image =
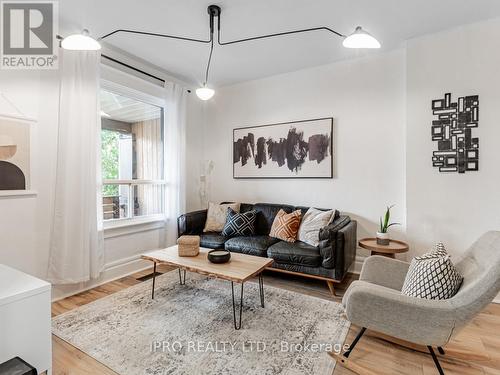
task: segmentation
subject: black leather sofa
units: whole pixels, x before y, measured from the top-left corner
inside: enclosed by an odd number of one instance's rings
[[[356,235],[357,223],[348,216],[341,215],[336,211],[334,221],[319,232],[320,242],[318,247],[314,247],[303,242],[288,243],[269,236],[271,227],[277,212],[281,209],[288,213],[300,209],[304,215],[308,209],[307,207],[262,203],[252,204],[241,203],[240,212],[245,212],[253,209],[257,211],[255,235],[229,238],[223,236],[219,233],[203,233],[207,214],[207,210],[203,210],[187,213],[178,217],[178,236],[187,235],[200,235],[200,246],[207,248],[222,249],[252,255],[272,258],[274,261],[272,269],[278,271],[306,276],[326,281],[332,293],[334,294],[334,283],[342,281],[355,259],[357,242]]]

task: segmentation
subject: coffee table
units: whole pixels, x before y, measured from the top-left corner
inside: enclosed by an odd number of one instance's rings
[[[234,326],[237,331],[241,328],[243,301],[243,295],[244,283],[254,276],[258,276],[259,282],[259,290],[261,305],[264,308],[264,283],[262,273],[265,268],[270,267],[273,262],[272,259],[260,257],[237,253],[231,253],[231,259],[228,263],[220,264],[215,264],[208,261],[207,254],[211,249],[201,248],[198,256],[194,257],[180,257],[178,254],[178,247],[176,245],[170,247],[141,254],[142,259],[153,261],[152,298],[154,300],[154,293],[156,273],[156,267],[159,263],[173,266],[178,268],[179,278],[180,285],[185,285],[186,279],[186,271],[193,272],[215,278],[226,280],[231,282]],[[234,283],[241,283],[239,314],[239,322],[237,322],[236,315],[236,308],[234,288]]]

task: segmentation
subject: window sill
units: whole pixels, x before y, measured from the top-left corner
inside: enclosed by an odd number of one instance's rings
[[[1,190],[0,193],[0,198],[5,197],[33,197],[37,196],[37,191],[31,190]]]
[[[118,220],[104,221],[104,238],[110,238],[122,236],[130,234],[164,228],[165,226],[165,217],[162,215],[155,215],[142,218],[124,219]]]

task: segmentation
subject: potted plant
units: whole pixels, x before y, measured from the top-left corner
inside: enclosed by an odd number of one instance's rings
[[[388,230],[391,226],[396,225],[401,225],[398,223],[389,223],[390,219],[390,211],[391,209],[394,205],[390,206],[388,206],[386,211],[384,217],[380,217],[380,225],[379,230],[377,233],[376,238],[377,244],[382,245],[389,245],[390,240],[388,232]]]

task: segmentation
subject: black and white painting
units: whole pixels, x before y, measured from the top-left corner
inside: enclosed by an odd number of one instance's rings
[[[333,178],[333,118],[316,119],[233,129],[233,178]]]
[[[467,171],[479,171],[479,139],[473,136],[473,129],[479,127],[479,99],[478,95],[467,96],[459,97],[457,101],[452,101],[451,93],[446,93],[443,98],[432,101],[432,109],[434,117],[431,128],[432,140],[437,142],[437,150],[433,152],[432,160],[433,166],[439,168],[439,172],[453,172],[464,173]]]

